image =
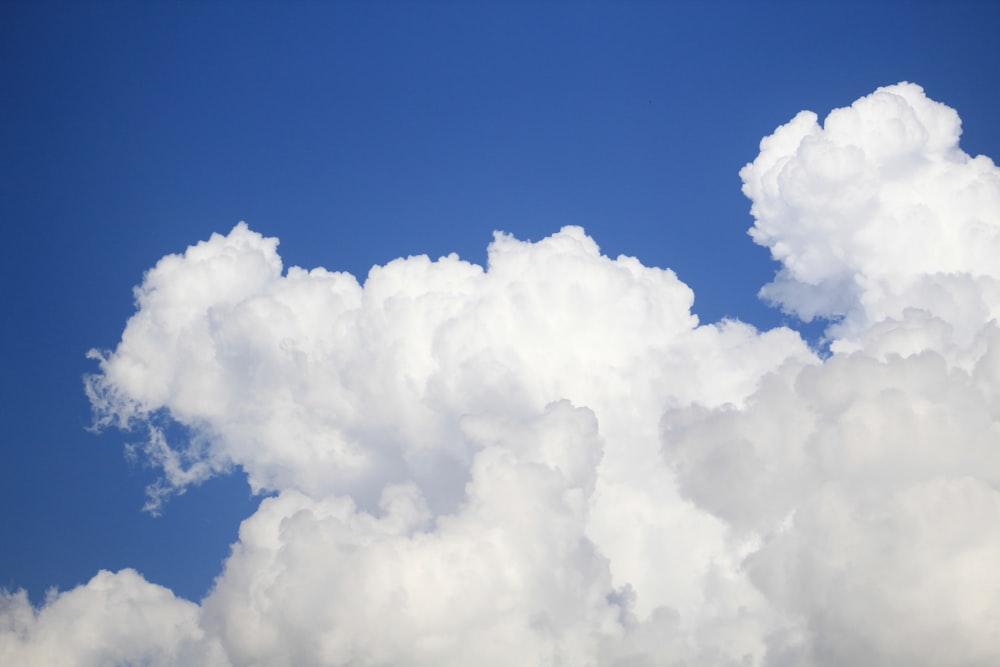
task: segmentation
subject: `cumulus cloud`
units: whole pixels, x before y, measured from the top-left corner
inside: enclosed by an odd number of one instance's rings
[[[1000,661],[995,629],[1000,623],[1000,577],[991,565],[1000,555],[1000,430],[997,397],[1000,344],[995,256],[1000,228],[1000,172],[987,157],[971,158],[958,149],[959,121],[954,110],[928,99],[917,85],[889,86],[830,114],[821,128],[807,111],[762,141],[760,156],[742,172],[756,222],[751,236],[770,248],[783,267],[762,295],[803,316],[843,317],[830,330],[834,354],[821,365],[787,364],[766,378],[741,407],[683,407],[663,414],[663,444],[682,495],[723,520],[734,532],[758,540],[740,569],[785,619],[769,637],[765,665],[990,665]]]
[[[162,666],[188,664],[221,665],[228,663],[217,642],[205,636],[199,625],[199,607],[193,603],[176,598],[168,589],[147,582],[133,570],[123,570],[117,573],[101,571],[86,584],[61,594],[52,592],[41,610],[33,609],[23,591],[15,594],[0,593],[0,663],[7,665],[45,665],[55,667],[98,667],[110,665],[139,665]]]
[[[796,334],[786,329],[761,334],[736,321],[700,327],[690,308],[694,295],[671,271],[645,267],[633,258],[608,259],[580,228],[569,227],[534,244],[498,234],[490,248],[488,270],[451,256],[434,261],[416,256],[373,268],[363,287],[351,275],[292,267],[284,275],[274,239],[265,239],[240,223],[228,236],[217,235],[179,255],[162,259],[135,292],[138,308],[114,353],[98,354],[102,373],[88,378],[87,387],[101,423],[154,428],[145,451],[164,468],[165,482],[179,489],[235,464],[245,470],[255,491],[294,489],[313,495],[348,494],[366,508],[374,507],[385,484],[414,480],[437,510],[452,510],[461,501],[476,445],[462,430],[469,417],[494,414],[525,420],[562,398],[594,409],[615,443],[644,438],[655,444],[656,415],[666,402],[717,404],[742,400],[760,376],[788,357],[810,355]],[[156,424],[163,413],[197,434],[179,447],[171,447]]]
[[[665,454],[672,461],[683,494],[722,519],[737,533],[755,535],[760,544],[743,562],[743,572],[766,597],[796,623],[793,633],[773,640],[771,664],[988,665],[1000,660],[995,628],[1000,621],[1000,576],[993,565],[1000,553],[1000,455],[997,404],[980,380],[995,373],[1000,331],[991,323],[976,342],[984,351],[972,373],[952,367],[934,350],[882,360],[863,352],[835,356],[819,367],[790,365],[765,380],[743,410],[681,409],[663,417]]]
[[[408,257],[374,268],[362,283],[349,274],[282,266],[276,243],[244,225],[160,260],[135,291],[137,309],[115,350],[92,353],[100,370],[85,381],[98,424],[146,434],[134,450],[163,469],[147,505],[156,512],[171,493],[236,468],[266,497],[245,522],[212,592],[198,604],[178,599],[132,572],[106,573],[33,609],[22,592],[4,596],[0,611],[0,657],[5,664],[432,665],[989,665],[1000,661],[993,630],[1000,622],[1000,450],[997,446],[1000,331],[993,319],[1000,304],[992,258],[1000,222],[1000,176],[990,160],[960,152],[958,115],[911,84],[898,84],[830,113],[822,128],[808,111],[776,130],[742,174],[755,219],[753,235],[783,266],[762,295],[803,318],[831,318],[831,356],[821,361],[791,329],[760,331],[738,321],[701,324],[691,310],[694,294],[670,271],[604,255],[582,229],[569,226],[535,243],[496,233],[485,269],[456,257]],[[170,423],[183,425],[184,442],[168,441]]]
[[[919,308],[950,322],[961,342],[967,342],[980,324],[998,316],[1000,268],[995,260],[1000,250],[1000,172],[988,156],[971,157],[958,148],[962,125],[956,111],[927,97],[919,85],[904,83],[881,88],[846,108],[832,110],[821,127],[816,114],[805,110],[761,142],[760,155],[741,171],[744,192],[752,201],[755,224],[750,233],[756,242],[767,247],[783,267],[773,282],[762,289],[761,295],[808,321],[815,317],[844,319],[833,332],[843,349],[857,347],[857,337],[877,321],[901,318],[907,309]]]

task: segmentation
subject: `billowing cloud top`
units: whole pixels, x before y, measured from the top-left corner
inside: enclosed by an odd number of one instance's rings
[[[518,420],[533,417],[553,401],[568,400],[596,411],[605,431],[631,437],[638,426],[634,412],[650,416],[642,429],[651,436],[664,400],[713,405],[742,400],[762,374],[789,356],[809,356],[795,333],[784,329],[760,335],[738,322],[700,328],[690,310],[694,295],[671,271],[645,267],[633,258],[608,259],[580,228],[569,227],[534,244],[498,234],[490,247],[488,270],[451,256],[432,261],[423,256],[400,259],[372,269],[363,287],[349,274],[291,268],[283,275],[276,240],[263,238],[240,223],[226,237],[216,235],[179,256],[167,256],[148,272],[136,295],[139,312],[129,321],[117,350],[100,360],[101,373],[87,380],[101,422],[155,427],[158,411],[194,429],[199,437],[175,451],[156,430],[147,450],[163,467],[168,485],[179,487],[236,464],[246,471],[254,490],[298,490],[316,497],[346,493],[367,508],[374,507],[385,484],[412,481],[441,509],[454,509],[464,496],[471,461],[482,446],[469,430],[485,414]]]
[[[581,228],[567,227],[535,243],[496,234],[485,269],[457,258],[408,257],[373,268],[363,285],[348,274],[282,267],[276,243],[241,225],[157,263],[136,291],[137,308],[115,350],[94,354],[100,370],[85,382],[99,424],[148,432],[144,453],[163,470],[162,482],[149,490],[148,508],[157,512],[171,493],[235,467],[268,496],[246,521],[213,590],[200,604],[181,600],[132,571],[106,572],[34,610],[21,592],[0,598],[0,663],[71,665],[650,665],[990,665],[999,663],[1000,450],[997,446],[1000,378],[996,249],[1000,218],[1000,175],[990,159],[960,152],[958,115],[913,85],[899,83],[831,113],[822,126],[806,111],[762,141],[760,155],[741,172],[756,221],[751,233],[783,266],[763,295],[802,317],[842,318],[831,330],[833,355],[822,361],[788,328],[759,332],[735,320],[702,326],[690,311],[694,295],[672,272],[605,256]],[[172,421],[185,426],[190,439],[170,443],[164,427]]]
[[[756,220],[750,234],[758,244],[767,246],[783,267],[774,281],[762,290],[762,295],[805,319],[843,317],[843,325],[834,329],[846,345],[878,321],[901,318],[906,309],[919,308],[951,322],[966,343],[979,325],[998,316],[1000,267],[1000,172],[987,156],[972,158],[959,149],[960,119],[955,110],[926,97],[919,85],[904,83],[879,89],[848,107],[832,111],[820,127],[816,114],[805,110],[762,141],[759,157],[741,171],[744,192],[753,202],[752,212]]]

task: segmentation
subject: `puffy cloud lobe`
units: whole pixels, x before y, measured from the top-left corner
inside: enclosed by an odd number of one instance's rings
[[[761,156],[744,170],[745,190],[754,202],[754,239],[769,246],[784,266],[765,293],[802,316],[844,314],[845,322],[832,328],[834,354],[821,365],[791,362],[766,378],[741,407],[682,407],[663,414],[664,454],[676,474],[680,493],[724,521],[734,533],[756,543],[743,562],[743,572],[782,616],[769,633],[765,665],[992,665],[1000,659],[995,629],[1000,621],[1000,577],[989,564],[1000,558],[1000,409],[997,400],[1000,330],[997,326],[996,269],[989,260],[1000,224],[1000,179],[988,158],[970,158],[958,150],[959,119],[952,110],[926,98],[917,85],[890,86],[830,114],[823,129],[805,112],[762,142]]]
[[[767,246],[783,267],[774,281],[762,290],[762,295],[806,319],[844,316],[844,323],[833,331],[843,349],[856,347],[856,338],[867,326],[890,317],[899,319],[906,308],[921,308],[941,316],[954,325],[958,337],[967,342],[981,324],[997,316],[999,269],[995,259],[1000,251],[1000,171],[987,156],[970,157],[959,148],[960,118],[954,110],[928,98],[916,84],[903,83],[881,88],[846,108],[832,110],[821,127],[814,112],[803,111],[762,141],[760,155],[741,171],[744,192],[752,201],[755,224],[750,233],[757,243]]]
[[[820,362],[789,329],[760,332],[735,320],[701,326],[691,311],[693,293],[669,271],[604,256],[580,228],[569,227],[535,243],[496,234],[485,270],[457,258],[409,257],[373,269],[363,284],[345,273],[282,267],[276,244],[242,225],[158,262],[136,290],[137,309],[115,351],[94,354],[101,371],[86,381],[98,422],[150,434],[135,450],[163,467],[163,481],[149,492],[154,512],[169,493],[237,466],[255,489],[273,493],[247,521],[212,591],[199,605],[180,600],[129,571],[107,573],[32,610],[23,594],[6,595],[0,614],[0,658],[61,664],[378,665],[581,665],[639,667],[667,664],[787,666],[997,664],[1000,583],[993,566],[1000,554],[1000,450],[996,447],[1000,381],[1000,329],[991,321],[1000,303],[991,256],[1000,209],[1000,190],[993,162],[960,152],[958,115],[911,84],[899,83],[831,113],[822,128],[807,111],[763,141],[759,157],[741,172],[757,223],[751,232],[784,266],[764,294],[805,318],[842,316],[829,358]],[[163,426],[172,419],[191,435],[182,443],[168,442]]]
[[[617,632],[617,608],[606,598],[611,586],[607,562],[582,534],[587,514],[587,489],[600,446],[593,413],[564,402],[552,405],[542,416],[525,424],[477,424],[474,429],[485,442],[472,464],[468,498],[459,513],[438,518],[434,530],[425,530],[431,516],[413,485],[385,489],[379,517],[358,512],[350,501],[340,497],[314,501],[292,490],[265,501],[256,515],[242,525],[241,540],[212,596],[205,602],[206,622],[217,626],[237,664],[261,660],[267,664],[347,664],[358,659],[368,664],[455,665],[469,664],[594,665],[600,637]],[[563,446],[574,447],[584,466],[566,460]],[[265,596],[269,605],[255,604],[255,596]]]
[[[644,267],[632,258],[607,259],[580,229],[571,227],[533,245],[499,234],[490,248],[488,271],[452,256],[433,262],[424,257],[403,258],[372,270],[363,288],[350,275],[292,268],[283,277],[274,239],[265,239],[239,224],[227,237],[218,236],[157,264],[137,291],[138,313],[130,320],[117,350],[101,360],[102,374],[88,379],[88,387],[104,423],[150,422],[163,410],[199,435],[181,449],[171,449],[157,432],[146,450],[164,466],[167,482],[180,487],[235,464],[244,468],[255,490],[296,489],[310,494],[349,493],[367,507],[373,506],[383,485],[415,478],[436,508],[452,509],[461,497],[465,471],[475,449],[458,427],[465,416],[486,413],[531,416],[553,401],[565,398],[597,410],[604,431],[618,441],[643,435],[655,442],[655,419],[635,420],[632,413],[655,415],[666,400],[712,404],[741,400],[762,374],[790,355],[809,356],[797,335],[785,329],[762,334],[736,322],[700,328],[690,311],[693,295],[670,271]],[[452,470],[454,479],[442,489],[441,470]],[[185,294],[198,285],[194,299]]]
[[[997,405],[977,384],[985,369],[977,367],[972,374],[948,365],[942,355],[930,350],[915,355],[881,360],[862,352],[835,356],[820,367],[789,366],[766,380],[744,410],[679,410],[664,417],[665,453],[674,465],[683,494],[728,522],[736,531],[756,535],[761,544],[743,563],[750,580],[772,601],[801,626],[773,656],[786,653],[797,657],[768,664],[989,665],[1000,659],[995,630],[1000,619],[1000,576],[991,565],[1000,554],[1000,429]],[[988,364],[1000,343],[1000,331],[991,324],[980,336],[988,352],[979,361]]]
[[[117,573],[101,571],[88,583],[61,594],[51,593],[45,606],[40,610],[32,609],[23,591],[16,594],[0,593],[0,663],[7,665],[45,665],[53,667],[104,667],[108,665],[147,665],[151,667],[186,664],[215,665],[227,664],[223,653],[214,641],[206,639],[199,626],[199,609],[196,604],[176,598],[168,589],[148,583],[133,570],[123,570]]]
[[[87,380],[101,422],[151,429],[143,451],[164,468],[164,482],[150,491],[153,510],[168,492],[235,465],[245,470],[253,488],[280,493],[250,520],[282,535],[281,520],[264,521],[267,506],[284,517],[294,499],[311,504],[318,526],[330,526],[329,507],[347,508],[346,525],[316,545],[318,569],[301,569],[333,587],[364,581],[362,563],[376,563],[361,527],[396,521],[383,505],[390,490],[405,489],[423,523],[392,536],[391,551],[414,567],[436,568],[449,553],[473,576],[489,580],[501,560],[513,578],[497,580],[456,616],[480,620],[453,626],[425,611],[435,602],[406,579],[397,588],[413,600],[411,613],[394,624],[400,635],[371,635],[361,647],[362,628],[344,619],[361,618],[357,601],[309,616],[332,624],[330,644],[303,656],[285,634],[263,646],[267,632],[234,630],[230,621],[256,606],[239,597],[252,578],[287,569],[288,548],[271,558],[250,539],[242,540],[206,609],[216,609],[213,624],[239,662],[262,650],[273,661],[343,664],[351,646],[361,653],[397,646],[393,664],[409,654],[416,665],[486,660],[477,648],[487,635],[525,649],[521,664],[550,664],[557,654],[573,665],[616,654],[614,636],[654,636],[648,624],[704,608],[703,580],[733,568],[719,520],[679,499],[659,451],[658,416],[667,405],[739,403],[764,374],[789,358],[814,358],[797,334],[785,328],[763,333],[736,321],[700,326],[690,309],[694,295],[671,271],[645,267],[632,257],[606,258],[580,228],[570,227],[533,244],[498,233],[490,247],[487,270],[456,258],[411,257],[373,268],[363,286],[350,275],[291,268],[283,275],[275,244],[241,225],[154,266],[136,292],[138,309],[115,352],[98,355],[102,373]],[[431,617],[457,637],[481,637],[468,647],[449,638],[423,658],[411,645]],[[580,590],[551,588],[554,598],[572,600],[555,608],[531,601],[526,592],[552,585],[553,568],[561,562]],[[501,497],[524,497],[517,510],[539,517],[536,529],[522,520],[497,523]],[[191,441],[172,447],[158,428],[164,413],[193,432]],[[737,602],[705,613],[706,622],[730,623]],[[685,639],[677,654],[696,654],[701,650],[678,623],[671,632]],[[290,598],[283,613],[255,618],[261,628],[294,616]],[[359,560],[337,561],[325,551],[336,547],[357,551]],[[592,434],[577,427],[576,408],[590,415]],[[503,613],[487,610],[505,595],[513,600]],[[534,545],[534,559],[517,560],[523,545]],[[753,652],[759,643],[749,637],[733,644]],[[496,552],[480,550],[491,538],[502,541]],[[733,598],[754,594],[737,581]],[[565,545],[544,545],[562,529]],[[201,291],[189,303],[184,292],[193,284]],[[570,509],[579,515],[559,530]],[[532,474],[547,483],[526,484]]]

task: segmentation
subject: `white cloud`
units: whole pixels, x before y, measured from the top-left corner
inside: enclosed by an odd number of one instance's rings
[[[490,247],[488,271],[452,256],[433,262],[424,257],[403,258],[372,270],[362,289],[351,275],[291,268],[283,277],[275,240],[261,237],[240,224],[226,237],[217,235],[180,256],[168,256],[149,272],[137,293],[139,312],[130,320],[116,351],[100,359],[102,373],[87,382],[103,423],[132,424],[148,420],[162,409],[201,436],[179,450],[170,449],[158,432],[147,450],[164,468],[167,482],[180,487],[235,464],[245,469],[255,490],[295,489],[317,496],[345,492],[370,508],[385,484],[415,479],[439,509],[456,506],[475,447],[459,428],[464,417],[486,413],[525,417],[564,397],[597,410],[603,430],[633,439],[637,427],[654,440],[656,415],[664,404],[696,401],[708,404],[739,401],[763,374],[789,356],[809,356],[796,334],[783,329],[761,335],[738,322],[700,328],[689,310],[694,295],[669,271],[644,267],[632,258],[607,259],[580,229],[570,227],[535,244],[499,235]],[[455,477],[442,489],[441,470],[454,470]]]
[[[0,593],[0,663],[7,665],[45,665],[49,667],[105,667],[109,665],[148,665],[152,667],[187,664],[224,665],[227,661],[218,644],[199,629],[199,607],[193,603],[176,598],[168,589],[148,583],[133,570],[123,570],[117,573],[100,572],[88,583],[61,594],[51,593],[43,608],[34,610],[23,592],[15,594]]]
[[[466,503],[457,514],[433,518],[413,484],[386,488],[378,517],[358,512],[345,497],[315,501],[293,490],[265,501],[256,515],[244,524],[239,545],[206,605],[206,624],[217,629],[237,664],[261,660],[268,664],[346,664],[358,660],[372,664],[450,665],[500,665],[593,664],[602,635],[616,632],[617,610],[606,598],[611,586],[607,562],[583,535],[588,509],[588,490],[601,447],[593,413],[564,402],[551,405],[541,417],[517,424],[479,423],[473,430],[484,447],[474,456]],[[577,461],[566,461],[570,446]]]
[[[802,316],[844,314],[845,322],[832,328],[834,355],[821,365],[788,364],[765,380],[742,408],[680,408],[663,416],[664,448],[683,495],[725,521],[737,533],[759,541],[743,564],[748,579],[784,616],[784,628],[770,636],[767,665],[991,665],[1000,661],[995,629],[1000,623],[1000,577],[988,564],[1000,557],[1000,462],[997,392],[999,338],[995,256],[1000,228],[1000,173],[987,157],[970,158],[958,149],[959,120],[954,111],[925,97],[920,87],[900,83],[831,113],[822,129],[806,111],[761,143],[761,155],[742,172],[756,219],[753,238],[770,247],[784,267],[764,293]]]
[[[906,308],[921,308],[945,318],[965,342],[982,323],[997,316],[1000,240],[1000,171],[987,156],[972,158],[959,149],[960,119],[955,110],[928,98],[916,84],[903,83],[881,88],[850,106],[832,111],[821,128],[814,113],[804,111],[762,141],[760,155],[741,171],[744,192],[753,202],[752,212],[756,221],[750,233],[757,243],[767,246],[783,267],[776,280],[762,290],[762,295],[803,318],[845,316],[844,325],[833,329],[843,348],[853,347],[864,328],[887,318],[900,318]]]
[[[972,374],[950,367],[939,353],[926,351],[912,356],[879,360],[863,352],[834,356],[821,367],[789,367],[768,379],[743,410],[680,410],[664,417],[665,451],[677,471],[683,494],[728,522],[737,532],[757,535],[761,546],[743,563],[750,580],[802,630],[789,648],[807,664],[926,665],[995,665],[1000,658],[995,629],[1000,621],[1000,576],[991,565],[1000,554],[1000,451],[997,447],[997,407],[977,381],[985,368],[977,367]],[[1000,332],[991,324],[977,343],[991,351],[978,364],[989,364],[1000,341]]]
[[[742,172],[756,221],[752,234],[784,264],[765,294],[802,317],[843,315],[830,358],[821,362],[790,329],[760,332],[735,320],[701,326],[690,310],[694,295],[672,272],[605,256],[582,230],[571,226],[535,243],[496,234],[485,269],[457,258],[411,257],[373,268],[363,285],[347,274],[282,267],[276,242],[241,225],[157,263],[136,291],[137,309],[115,350],[94,355],[101,371],[86,381],[99,425],[139,429],[149,440],[135,450],[163,468],[163,482],[151,490],[151,510],[172,492],[238,466],[256,490],[274,492],[246,522],[211,595],[195,606],[129,572],[107,573],[32,610],[23,595],[8,595],[0,612],[0,656],[65,664],[110,663],[272,665],[891,665],[995,664],[1000,658],[991,630],[1000,623],[1000,582],[991,565],[1000,555],[1000,452],[995,445],[1000,363],[1000,330],[991,322],[1000,303],[992,257],[1000,220],[1000,178],[988,158],[970,158],[958,149],[959,116],[912,85],[900,83],[832,113],[821,128],[807,111],[763,141],[760,156]],[[193,435],[186,443],[168,443],[162,425],[174,419]]]
[[[635,594],[631,612],[645,618],[657,607],[700,609],[704,598],[700,580],[726,557],[722,524],[678,498],[659,452],[658,417],[668,405],[740,403],[762,375],[788,359],[814,359],[798,335],[786,329],[762,333],[736,321],[700,327],[690,311],[693,295],[670,271],[645,267],[631,257],[607,258],[581,229],[569,227],[534,244],[498,234],[490,248],[487,270],[452,257],[400,259],[373,269],[362,287],[349,275],[292,268],[282,276],[275,243],[239,225],[226,237],[218,236],[157,264],[137,291],[139,312],[130,320],[117,350],[99,357],[102,373],[87,380],[102,423],[155,425],[146,452],[164,468],[164,485],[153,488],[153,508],[170,484],[178,488],[236,464],[246,471],[253,488],[325,502],[333,496],[377,517],[384,489],[404,484],[428,506],[430,526],[417,546],[406,536],[409,564],[429,563],[481,536],[442,529],[483,520],[472,498],[491,477],[475,475],[486,452],[498,447],[516,458],[525,456],[514,435],[544,415],[556,424],[541,441],[542,463],[557,470],[585,514],[572,525],[570,550],[593,549],[596,562],[610,561],[591,596],[601,604],[573,602],[573,611],[617,618],[605,600],[627,583]],[[585,438],[547,411],[566,400],[588,411],[601,447],[585,446]],[[162,410],[198,434],[192,442],[172,449],[155,426]],[[528,562],[517,576],[541,584],[570,551],[556,551],[542,564]],[[524,522],[512,522],[497,538],[514,544],[539,542]],[[505,622],[524,624],[539,614],[554,616],[543,607],[507,609]],[[543,518],[552,493],[522,506]],[[189,303],[184,290],[217,283],[220,292],[203,291]],[[597,652],[574,648],[574,665]],[[520,625],[510,641],[527,646]],[[429,665],[447,659],[440,651],[428,654]],[[489,564],[472,562],[464,566],[474,573]],[[659,564],[665,558],[675,562],[667,574]],[[556,530],[554,517],[539,534]],[[245,282],[221,274],[249,274]],[[344,571],[358,578],[357,564]]]

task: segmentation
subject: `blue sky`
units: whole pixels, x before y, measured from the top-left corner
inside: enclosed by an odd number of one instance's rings
[[[415,254],[458,255],[481,265],[495,229],[535,242],[568,225],[581,225],[609,257],[631,254],[647,266],[670,267],[695,293],[694,311],[703,323],[734,317],[764,329],[788,323],[814,341],[818,332],[756,298],[778,267],[745,232],[753,223],[738,173],[757,154],[759,141],[805,108],[823,115],[885,85],[911,80],[962,115],[964,151],[999,157],[1000,7],[990,2],[958,2],[294,3],[290,2],[6,3],[0,9],[0,217],[8,249],[2,267],[4,324],[0,331],[8,362],[0,384],[0,588],[25,589],[37,604],[50,586],[65,590],[86,582],[99,570],[129,567],[191,601],[203,598],[218,575],[240,523],[258,507],[242,472],[211,479],[170,499],[159,518],[142,511],[145,489],[160,473],[123,452],[143,436],[110,429],[95,434],[81,377],[98,369],[88,349],[114,349],[134,308],[132,289],[159,259],[244,221],[256,232],[279,238],[283,264],[347,271],[363,280],[372,265]]]

